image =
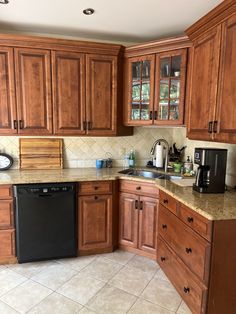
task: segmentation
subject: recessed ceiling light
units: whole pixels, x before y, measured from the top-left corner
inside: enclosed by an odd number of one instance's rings
[[[85,15],[90,15],[94,14],[95,10],[91,8],[86,8],[88,9],[84,9],[83,12]]]
[[[0,4],[8,4],[9,2],[9,0],[0,0]]]

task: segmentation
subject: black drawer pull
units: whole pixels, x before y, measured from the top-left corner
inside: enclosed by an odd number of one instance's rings
[[[140,201],[140,208],[138,209],[143,210],[143,201]]]
[[[137,186],[136,189],[137,190],[141,190],[141,186]]]
[[[24,125],[23,120],[19,120],[19,128],[22,129],[24,128]]]
[[[165,229],[167,229],[167,225],[166,224],[162,224],[162,228]]]
[[[193,218],[191,217],[187,217],[187,221],[190,223],[193,222]]]
[[[153,113],[154,112],[150,111],[150,120],[154,119],[153,118]]]
[[[98,196],[94,196],[94,199],[97,200],[98,198]]]
[[[165,199],[163,200],[164,204],[168,204],[168,199]]]
[[[154,111],[154,120],[157,120],[157,111]]]
[[[96,190],[98,190],[98,187],[96,186],[93,188]]]
[[[192,253],[192,249],[190,248],[186,248],[186,253],[188,254]]]
[[[163,263],[166,259],[166,258],[161,256],[161,258],[160,258]]]
[[[208,133],[212,133],[213,131],[213,121],[210,121],[208,124]]]
[[[213,124],[213,133],[217,133],[217,129],[218,121],[214,121]]]
[[[16,120],[13,121],[14,129],[17,129],[18,127],[18,121]]]
[[[183,293],[187,293],[186,294],[190,292],[190,289],[188,287],[184,287],[183,291],[185,292]]]
[[[138,208],[139,203],[138,200],[135,200],[135,209],[139,209]]]

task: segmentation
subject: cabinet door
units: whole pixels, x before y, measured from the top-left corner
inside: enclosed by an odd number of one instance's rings
[[[157,227],[157,216],[158,204],[158,200],[153,198],[148,197],[140,196],[139,209],[139,241],[138,248],[142,250],[155,255],[156,253],[156,247]]]
[[[0,233],[0,244],[1,242],[0,249],[0,260],[6,258],[14,257],[15,255],[15,233],[14,229],[11,229],[7,230],[1,230]]]
[[[83,251],[100,249],[112,247],[112,195],[98,195],[96,196],[81,196],[79,199],[79,219],[78,223],[79,233],[79,250]]]
[[[17,133],[16,116],[15,90],[14,83],[15,85],[14,76],[13,50],[14,49],[10,48],[0,47],[0,74],[1,72],[0,79],[0,134],[12,134]]]
[[[54,110],[54,117],[53,121],[54,127],[54,133],[57,134],[76,135],[85,134],[85,94],[85,78],[84,74],[85,60],[84,54],[65,52],[58,52],[52,51],[52,70],[53,75],[52,80],[53,84]]]
[[[214,131],[218,133],[215,135],[216,140],[228,142],[232,143],[236,143],[236,108],[235,104],[236,94],[236,31],[236,14],[235,14],[230,18],[223,24],[222,37],[222,50],[221,61],[220,76],[219,85],[218,89],[219,93],[218,109],[216,119],[216,127]]]
[[[86,56],[86,93],[87,127],[87,133],[90,135],[115,135],[116,133],[117,90],[117,57],[113,56],[107,56],[90,54]]]
[[[124,193],[120,193],[119,212],[120,210],[119,216],[120,214],[119,221],[119,240],[120,244],[137,248],[138,244],[138,217],[139,213],[138,206],[138,196],[136,196],[132,194]]]
[[[193,57],[191,70],[190,96],[188,130],[188,136],[190,139],[207,140],[212,139],[212,129],[216,105],[219,62],[220,50],[221,30],[221,26],[219,26],[209,31],[200,37],[194,42]]]
[[[126,108],[127,123],[130,125],[149,125],[153,123],[153,119],[154,115],[153,111],[154,97],[154,75],[155,59],[155,55],[147,55],[149,56],[129,58],[125,63],[127,68],[126,72],[128,76],[128,87],[127,91],[128,95],[125,97],[126,101]]]
[[[156,87],[154,119],[154,123],[160,125],[179,125],[183,124],[184,112],[185,87],[186,75],[186,62],[187,52],[186,48],[181,50],[178,50],[167,53],[161,53],[156,56]]]
[[[52,112],[51,89],[51,78],[50,55],[50,51],[46,50],[19,48],[15,48],[15,69],[16,81],[17,101],[17,105],[19,124],[19,134],[42,135],[52,134]]]

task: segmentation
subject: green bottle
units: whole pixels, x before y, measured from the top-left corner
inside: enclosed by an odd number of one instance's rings
[[[129,157],[129,166],[130,168],[134,168],[135,166],[135,151],[132,149],[131,149]]]

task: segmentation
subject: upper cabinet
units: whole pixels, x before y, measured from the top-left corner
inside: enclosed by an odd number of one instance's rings
[[[196,23],[186,31],[193,43],[192,60],[190,66],[189,102],[188,119],[188,137],[191,139],[217,141],[221,142],[236,143],[236,111],[235,107],[236,91],[236,58],[236,5],[234,0],[225,1]]]
[[[187,50],[190,45],[189,40],[185,37],[180,37],[171,39],[159,41],[143,45],[126,48],[125,57],[124,90],[125,124],[130,125],[182,125],[184,122],[184,111],[185,89],[187,58]]]

